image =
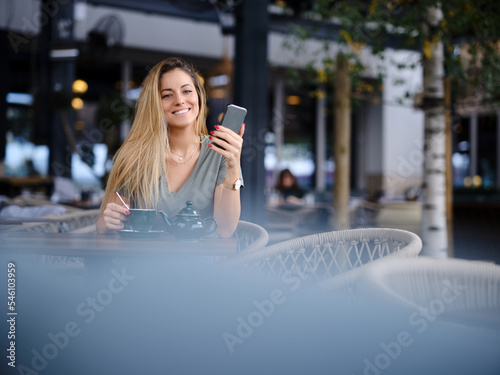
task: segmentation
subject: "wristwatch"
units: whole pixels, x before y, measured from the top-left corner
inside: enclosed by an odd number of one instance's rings
[[[242,186],[242,180],[243,179],[239,178],[232,184],[228,184],[225,182],[223,183],[224,187],[229,189],[238,191]]]

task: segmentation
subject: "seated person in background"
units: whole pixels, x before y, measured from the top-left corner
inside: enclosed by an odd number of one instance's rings
[[[282,200],[281,203],[287,202],[297,204],[303,204],[302,199],[305,193],[305,190],[301,188],[298,184],[296,179],[289,169],[285,169],[280,172],[279,179],[276,189],[281,195],[280,200]]]
[[[208,135],[206,124],[206,95],[197,73],[191,64],[180,58],[169,58],[154,66],[144,80],[133,124],[125,141],[114,157],[114,165],[110,173],[97,225],[97,233],[112,233],[123,228],[129,212],[115,193],[119,191],[131,208],[153,208],[164,211],[172,218],[190,201],[201,216],[213,216],[218,224],[216,233],[222,237],[230,237],[234,232],[239,220],[241,207],[239,189],[242,184],[240,173],[240,160],[245,126],[242,125],[238,134],[227,128],[219,126]]]

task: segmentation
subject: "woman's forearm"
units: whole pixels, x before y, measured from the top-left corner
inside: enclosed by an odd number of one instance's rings
[[[240,217],[241,207],[239,189],[235,190],[231,188],[224,187],[224,185],[232,185],[240,176],[240,160],[243,141],[243,137],[245,130],[245,126],[243,123],[238,134],[231,130],[222,126],[215,126],[216,131],[210,133],[215,137],[210,137],[211,141],[218,147],[213,147],[210,143],[209,146],[213,151],[218,153],[225,157],[226,163],[225,165],[227,169],[224,183],[216,187],[214,198],[214,216],[218,223],[217,234],[222,237],[228,237],[232,235],[236,229]]]
[[[241,211],[240,192],[239,190],[234,190],[226,188],[222,185],[218,185],[216,189],[214,199],[214,217],[217,221],[218,224],[216,233],[221,237],[230,237],[236,229],[240,216]]]

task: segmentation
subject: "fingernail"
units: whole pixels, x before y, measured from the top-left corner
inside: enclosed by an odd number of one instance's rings
[[[208,147],[212,148],[212,144],[208,144]]]
[[[214,129],[218,129],[221,127],[218,125],[213,126],[216,128]]]
[[[209,133],[213,135],[214,133],[214,131],[209,131],[211,132]]]
[[[130,215],[130,213],[127,209],[126,214],[129,215]]]

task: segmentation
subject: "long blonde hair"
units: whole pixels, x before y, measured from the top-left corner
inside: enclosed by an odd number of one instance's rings
[[[160,81],[163,74],[175,69],[180,69],[189,74],[193,81],[198,96],[199,112],[195,125],[195,131],[198,136],[207,135],[206,120],[206,94],[197,72],[190,63],[181,58],[173,57],[165,60],[153,67],[143,81],[141,93],[137,103],[135,117],[130,131],[126,139],[113,158],[113,166],[107,183],[105,196],[101,208],[101,212],[115,193],[115,191],[119,191],[129,199],[131,207],[146,208],[155,208],[159,200],[161,183],[167,183],[162,178],[166,177],[166,157],[170,152],[168,133],[168,128],[162,105],[160,89]]]

